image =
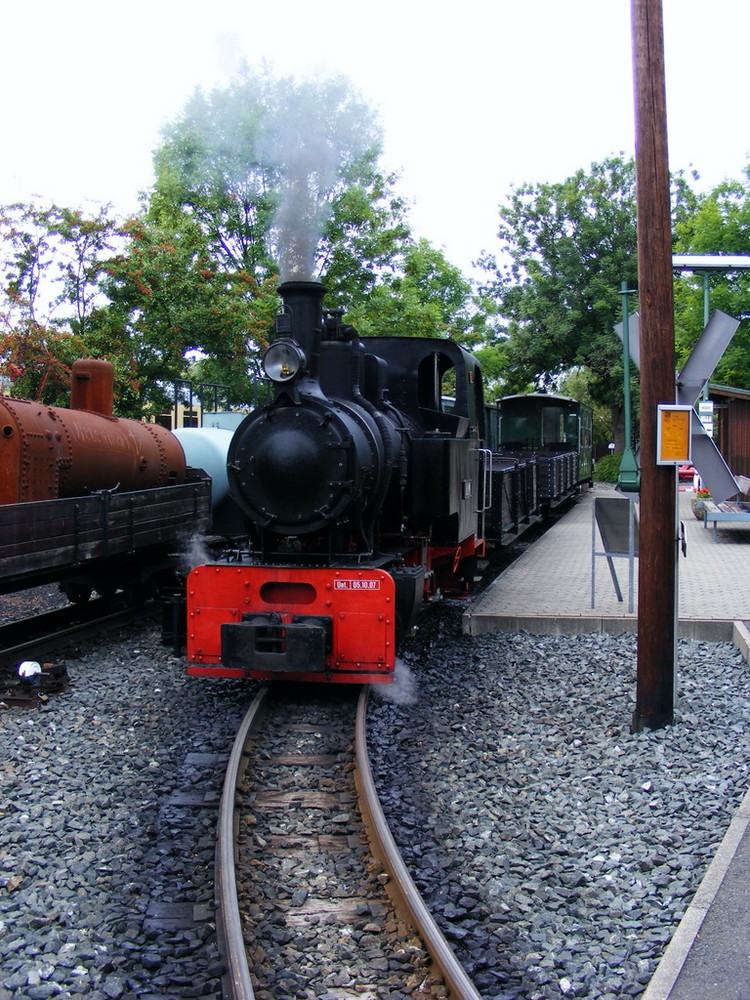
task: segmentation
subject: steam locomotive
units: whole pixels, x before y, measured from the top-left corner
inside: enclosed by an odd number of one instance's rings
[[[449,340],[396,337],[360,338],[338,310],[323,310],[324,285],[306,281],[283,283],[275,336],[264,358],[265,373],[274,389],[271,401],[249,413],[234,431],[216,427],[168,431],[156,425],[113,417],[113,372],[109,363],[89,360],[74,364],[70,410],[0,396],[0,594],[41,583],[57,582],[73,602],[121,590],[135,601],[154,588],[163,596],[163,640],[186,650],[189,674],[364,683],[391,681],[398,642],[423,606],[443,595],[467,595],[488,546],[505,547],[591,478],[591,410],[569,398],[538,393],[484,404],[481,371],[474,356]],[[180,584],[178,565],[196,535],[216,557],[204,557]]]
[[[222,558],[193,568],[187,579],[187,656],[190,674],[364,683],[392,680],[398,640],[424,602],[446,593],[466,593],[474,578],[477,558],[484,550],[483,517],[490,504],[491,461],[483,445],[484,400],[480,368],[474,356],[450,341],[396,337],[361,339],[336,310],[323,310],[324,285],[313,281],[291,281],[280,285],[281,304],[274,338],[265,355],[264,370],[276,389],[272,401],[249,414],[234,433],[228,455],[229,490],[247,520],[248,546],[227,551]]]

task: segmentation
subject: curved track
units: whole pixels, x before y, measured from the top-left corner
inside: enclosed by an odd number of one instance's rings
[[[227,770],[220,808],[216,862],[219,943],[226,962],[225,995],[233,1000],[252,1000],[254,996],[248,950],[256,957],[267,952],[262,919],[255,930],[248,926],[248,911],[273,910],[273,921],[289,925],[276,940],[285,941],[285,934],[308,942],[303,952],[304,976],[311,981],[311,966],[321,948],[312,946],[313,935],[320,933],[320,925],[333,925],[339,938],[347,938],[341,962],[354,965],[353,940],[367,947],[368,982],[379,975],[372,968],[389,969],[389,956],[398,953],[414,997],[444,996],[446,986],[451,996],[474,1000],[481,998],[426,908],[405,868],[388,829],[373,785],[366,744],[366,689],[362,691],[355,712],[353,704],[336,715],[316,690],[322,710],[311,724],[306,700],[304,721],[267,721],[272,699],[266,686],[254,701],[238,733]],[[242,868],[274,870],[273,851],[281,858],[279,871],[296,868],[295,851],[309,851],[312,840],[317,851],[323,844],[334,856],[332,867],[346,873],[339,887],[321,873],[326,863],[316,859],[310,897],[300,881],[274,891],[275,900],[263,899],[268,886],[237,891],[238,859],[242,858]],[[313,755],[304,752],[279,750],[278,731],[285,728],[300,738],[317,738],[323,752]],[[361,813],[375,860],[361,849],[356,814]],[[359,810],[342,789],[342,776],[353,771]],[[276,772],[274,792],[257,783],[259,773]],[[260,734],[261,726],[274,731],[273,750]],[[353,759],[336,749],[354,741]],[[416,928],[421,940],[407,939],[406,926]],[[369,880],[381,897],[377,902],[365,885]],[[397,916],[381,895],[385,885]],[[330,806],[339,809],[333,834]],[[373,961],[374,948],[383,948],[383,957]],[[293,720],[301,709],[299,700],[291,708]],[[267,827],[263,805],[274,816]],[[297,833],[277,834],[286,824]],[[353,826],[345,823],[349,813],[356,816]],[[425,946],[433,963],[428,969]],[[355,913],[366,914],[357,925]],[[288,768],[279,779],[279,766]],[[284,882],[283,873],[271,877]],[[239,814],[249,808],[253,816]],[[299,779],[303,771],[311,778]],[[247,768],[253,754],[253,769]]]
[[[367,828],[370,847],[390,876],[389,890],[397,897],[397,905],[409,915],[411,922],[424,942],[434,962],[440,970],[450,995],[465,1000],[481,1000],[480,996],[443,934],[438,927],[407,870],[387,824],[374,784],[370,767],[366,733],[366,710],[368,690],[362,692],[357,710],[356,733],[356,762],[355,777],[359,793],[360,808]]]

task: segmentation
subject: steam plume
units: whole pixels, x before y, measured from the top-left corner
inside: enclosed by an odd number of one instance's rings
[[[313,278],[317,251],[336,194],[343,188],[346,171],[375,143],[371,113],[354,95],[347,80],[337,79],[318,84],[281,81],[279,87],[280,102],[270,147],[265,151],[279,171],[281,179],[281,194],[274,220],[282,280]]]

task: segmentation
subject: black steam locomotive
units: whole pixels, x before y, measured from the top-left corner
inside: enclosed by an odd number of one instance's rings
[[[300,280],[281,285],[282,307],[277,317],[276,334],[264,358],[264,371],[276,388],[273,401],[248,415],[232,437],[227,464],[231,493],[248,523],[249,545],[192,570],[187,581],[187,655],[190,674],[209,675],[366,683],[392,679],[397,641],[423,603],[443,593],[467,592],[484,548],[483,512],[490,507],[491,461],[483,446],[484,403],[480,368],[472,355],[451,341],[395,337],[361,339],[337,311],[323,311],[324,285]]]
[[[392,679],[398,640],[423,604],[446,594],[468,594],[485,547],[504,548],[556,506],[577,495],[580,483],[591,479],[591,411],[574,399],[544,394],[510,397],[485,406],[479,365],[472,355],[448,340],[393,337],[360,339],[338,311],[323,311],[323,286],[315,282],[284,283],[276,335],[265,356],[265,371],[275,390],[273,401],[247,415],[235,432],[211,427],[168,432],[154,425],[113,417],[112,366],[92,359],[75,364],[70,410],[0,397],[0,539],[0,593],[57,580],[71,599],[82,600],[94,589],[107,595],[119,588],[137,600],[154,580],[164,601],[164,640],[187,648],[190,673],[239,677],[285,676],[332,682],[372,682]],[[173,581],[192,534],[223,555],[194,568],[183,587]]]

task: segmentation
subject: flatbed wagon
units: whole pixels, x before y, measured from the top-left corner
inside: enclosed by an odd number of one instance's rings
[[[176,553],[186,546],[191,535],[205,535],[211,523],[210,479],[203,470],[189,470],[186,483],[130,492],[103,490],[85,496],[0,506],[0,593],[7,593],[57,581],[71,600],[86,598],[93,588],[104,595],[119,589],[136,591],[173,564]]]

